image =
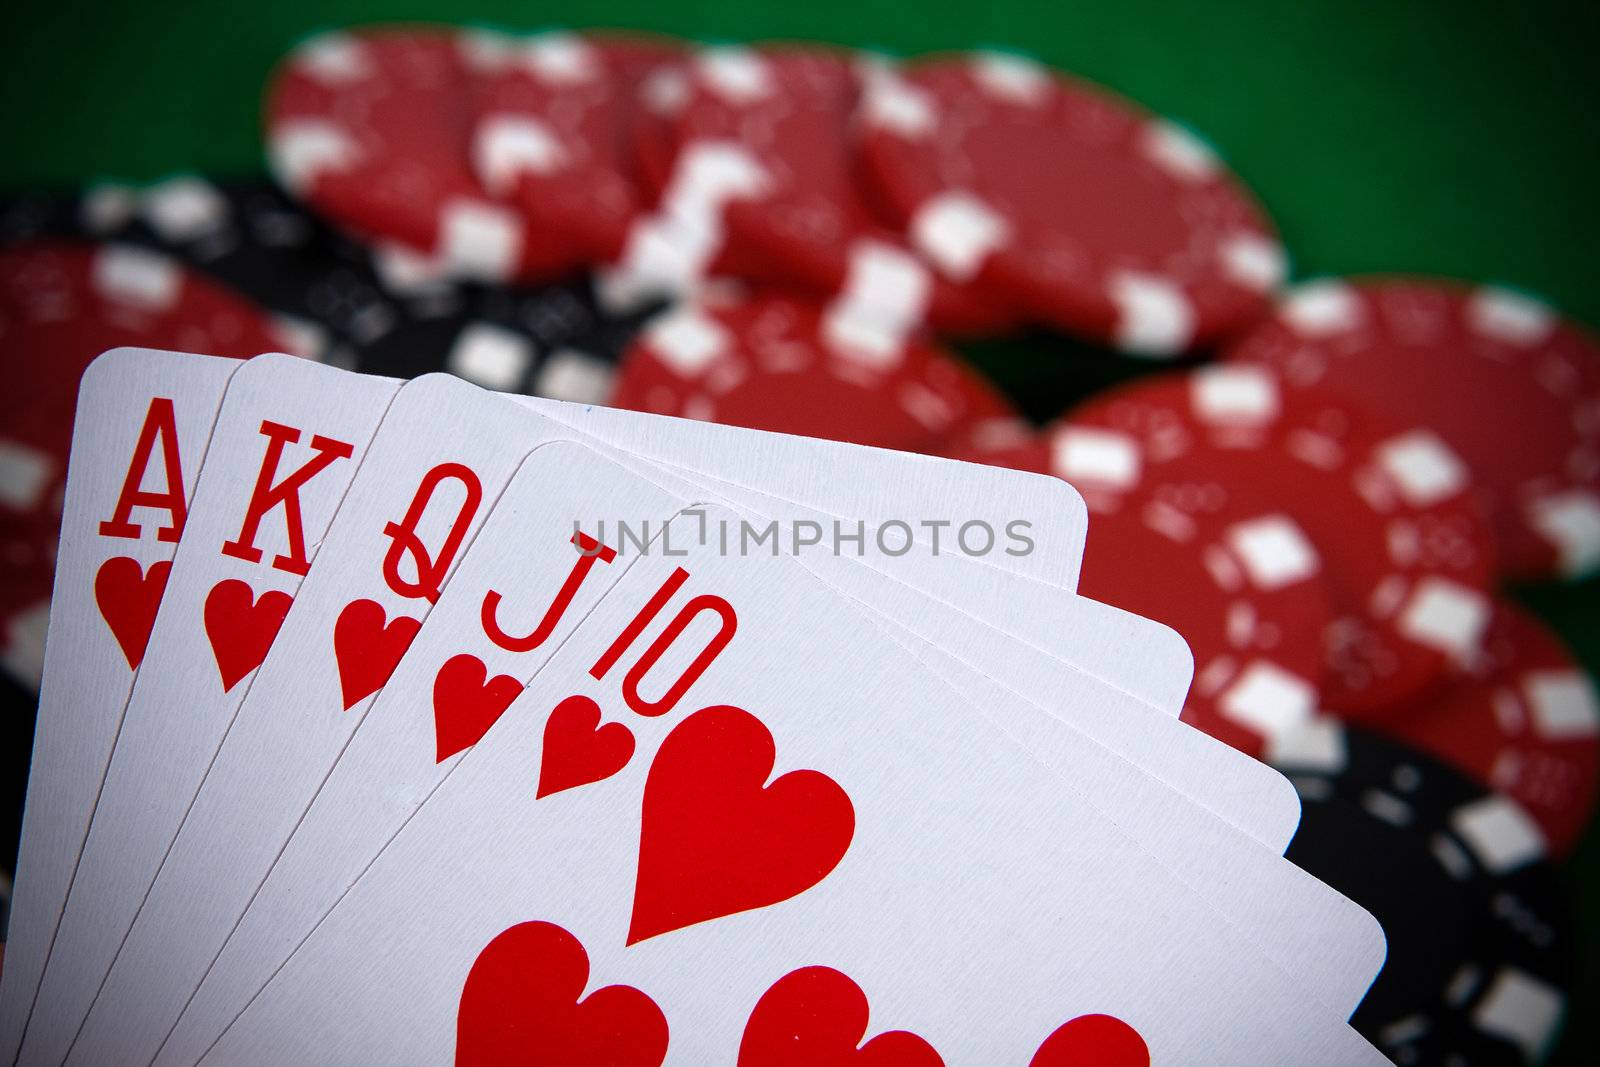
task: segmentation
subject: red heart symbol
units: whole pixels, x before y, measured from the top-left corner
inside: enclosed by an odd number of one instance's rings
[[[796,970],[779,979],[758,1001],[748,1021],[740,1045],[737,1067],[942,1067],[943,1060],[925,1040],[907,1031],[883,1032],[862,1046],[870,1012],[867,997],[850,977],[832,968],[816,966]]]
[[[560,702],[552,712],[545,727],[537,798],[608,778],[625,767],[634,752],[635,742],[631,731],[619,721],[600,725],[602,713],[598,704],[587,696],[573,695]]]
[[[506,1067],[536,1064],[547,1067],[660,1067],[668,1047],[668,1026],[660,1009],[647,995],[632,987],[612,984],[580,1000],[589,976],[589,960],[581,943],[563,928],[546,922],[525,922],[503,931],[480,952],[465,981],[458,1009],[456,1067]]]
[[[256,598],[251,587],[243,580],[229,579],[217,583],[208,594],[203,611],[204,627],[213,650],[225,692],[262,663],[292,603],[292,594],[280,591],[269,591]]]
[[[388,622],[383,605],[369,599],[358,599],[347,604],[336,620],[333,640],[343,699],[343,708],[347,710],[385,685],[420,628],[420,621],[401,615]]]
[[[94,582],[95,600],[103,617],[132,669],[137,669],[142,661],[171,567],[169,560],[156,561],[145,572],[137,561],[128,557],[114,557],[105,561],[97,571]]]
[[[436,675],[433,691],[436,731],[436,758],[439,762],[477,743],[524,688],[523,684],[513,677],[502,675],[488,677],[486,665],[477,657],[470,654],[461,654],[448,659]]]
[[[1030,1062],[1030,1067],[1149,1067],[1150,1058],[1147,1046],[1136,1030],[1121,1020],[1109,1015],[1095,1014],[1077,1017],[1064,1024],[1050,1035],[1040,1047]]]
[[[778,903],[809,889],[833,870],[848,849],[854,830],[854,811],[848,796],[831,778],[815,770],[791,771],[764,785],[774,766],[775,746],[770,732],[755,716],[733,706],[715,706],[688,715],[662,742],[649,771],[644,791],[638,871],[628,944],[707,920]]]

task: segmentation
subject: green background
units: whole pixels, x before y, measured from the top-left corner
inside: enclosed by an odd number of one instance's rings
[[[0,187],[79,182],[92,178],[149,179],[185,169],[238,173],[261,168],[257,101],[271,65],[295,40],[316,29],[375,21],[436,20],[531,28],[548,25],[637,27],[720,41],[781,37],[827,40],[903,53],[991,45],[1027,51],[1112,87],[1197,129],[1217,145],[1277,218],[1299,275],[1412,270],[1507,282],[1538,292],[1590,323],[1600,323],[1594,261],[1600,234],[1600,5],[1531,0],[1517,6],[1480,3],[1318,2],[1101,0],[1028,4],[1014,0],[809,0],[786,9],[716,2],[431,3],[282,1],[248,6],[149,0],[133,4],[33,3],[8,10],[0,53]],[[1048,418],[1091,387],[1142,368],[1054,337],[976,346],[970,353],[1037,418]],[[1592,833],[1567,871],[1583,971],[1573,1004],[1600,1004],[1600,834]],[[1526,591],[1525,597],[1560,627],[1592,670],[1600,666],[1600,581]],[[1600,1048],[1600,1021],[1580,1010],[1573,1012],[1556,1061],[1588,1063]]]

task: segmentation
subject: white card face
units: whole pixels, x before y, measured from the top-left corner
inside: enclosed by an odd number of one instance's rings
[[[905,522],[919,538],[932,532],[924,523],[945,523],[956,533],[964,523],[982,521],[992,529],[1001,548],[978,559],[1072,592],[1077,586],[1087,528],[1087,509],[1074,488],[1052,477],[841,443],[538,398],[518,397],[516,402],[575,427],[598,440],[649,459],[775,496],[830,515]],[[1027,549],[1014,535],[1033,542]]]
[[[1027,620],[1028,638],[1042,643],[1046,650],[1175,718],[1180,713],[1193,675],[1193,659],[1183,638],[1162,624],[1086,598],[1061,595],[1061,588],[1026,575],[1004,572],[962,554],[950,530],[943,530],[943,551],[936,540],[942,531],[929,529],[907,557],[893,557],[855,545],[844,545],[838,555],[857,558],[876,569],[901,576],[923,591],[1003,629],[1008,620]],[[662,416],[593,408],[520,396],[516,402],[555,417],[587,437],[646,460],[667,473],[714,488],[719,499],[766,516],[781,514],[816,522],[831,537],[832,520],[844,517],[828,509],[804,508],[769,488],[760,490],[738,483],[737,477],[755,478],[740,454],[708,450],[690,469],[649,451],[660,448],[661,436],[651,428]],[[1072,639],[1073,649],[1049,646],[1051,634]],[[917,566],[917,556],[926,553],[941,557],[934,566]],[[897,472],[887,471],[873,476],[892,484]],[[739,430],[735,441],[750,437],[751,431]],[[682,455],[681,448],[670,448],[668,455]]]
[[[1115,664],[1129,674],[1141,658],[1157,669],[1162,643],[1146,641],[1136,627],[1105,627],[1124,613],[1025,579],[1011,578],[1005,588],[1049,591],[1035,622],[1026,612],[1027,596],[1014,596],[1013,612],[1000,618],[1025,618],[1037,632],[1024,637],[987,624],[859,561],[824,552],[800,554],[803,564],[841,592],[865,605],[892,636],[896,631],[978,708],[1012,708],[1015,714],[994,719],[1050,767],[1076,781],[1153,856],[1184,856],[1179,878],[1203,894],[1265,954],[1341,1018],[1348,1018],[1375,977],[1386,953],[1383,930],[1367,912],[1281,857],[1299,815],[1298,799],[1284,775],[1196,730],[1168,722],[1156,724],[1128,693],[1063,660],[1065,654]],[[612,449],[595,446],[606,458],[689,501],[713,492],[715,502],[774,511],[772,498],[723,483],[687,480]],[[898,560],[918,585],[938,587],[963,604],[968,587],[1002,588],[986,574],[962,585],[971,568],[950,567],[951,560],[912,555]],[[1078,731],[1084,722],[1122,748],[1123,756]],[[790,522],[821,517],[787,504]],[[724,536],[708,527],[700,536],[721,545]],[[1034,646],[1029,640],[1053,642],[1063,655]],[[1223,822],[1243,812],[1246,831]],[[1275,823],[1250,819],[1263,813],[1276,813]],[[1270,848],[1246,834],[1264,831]]]
[[[386,838],[424,800],[450,765],[436,758],[445,751],[452,755],[476,737],[457,738],[440,747],[440,732],[458,699],[475,727],[512,697],[530,661],[487,641],[481,622],[486,592],[519,580],[530,547],[526,514],[552,502],[540,470],[557,467],[576,445],[547,445],[532,454],[515,483],[529,499],[519,501],[508,491],[384,692],[348,746],[174,1032],[158,1063],[192,1062],[335,901]],[[965,636],[962,643],[980,664],[1000,649],[1021,649],[1009,655],[1064,716],[1090,706],[1101,719],[1146,724],[1150,745],[1190,760],[1182,765],[1232,800],[1251,798],[1250,810],[1287,806],[1291,826],[1298,803],[1283,776],[1037,652],[852,561],[822,557],[828,577],[872,605],[877,599],[933,628],[935,617]],[[150,973],[173,974],[171,940],[180,928],[193,941],[197,913],[230,877],[219,869],[150,903],[141,921],[150,920],[153,908],[170,913],[161,927],[134,933],[149,955],[138,971],[129,969],[120,986],[130,997],[152,997]],[[1303,918],[1347,923],[1345,902],[1316,885],[1308,897],[1276,852],[1242,843],[1215,854],[1267,872],[1262,889],[1300,892],[1281,906]],[[1216,818],[1071,729],[1078,757],[1088,750],[1108,769],[1140,777],[1123,796],[1138,792],[1193,809],[1177,824],[1208,830]],[[636,496],[622,468],[602,465],[581,482],[593,494],[564,505],[571,511],[594,499],[606,501],[601,519],[653,514],[615,510],[609,501]],[[146,1002],[133,1006],[102,997],[107,1018],[138,1018],[151,1013]],[[1356,972],[1347,982],[1363,985],[1372,979],[1365,954],[1353,949]],[[465,654],[474,666],[463,691],[449,664]],[[673,483],[677,502],[693,500],[698,487]],[[1221,864],[1207,869],[1221,884],[1237,874]],[[1358,913],[1350,919],[1365,934],[1369,920]],[[1344,979],[1346,955],[1330,963]],[[1236,910],[1248,916],[1250,902],[1241,900]],[[129,1028],[122,1026],[117,1039],[129,1041]]]
[[[350,374],[288,356],[262,356],[241,366],[228,385],[138,680],[132,693],[23,1044],[21,1063],[60,1063],[106,973],[261,662],[398,383],[390,379]]]
[[[669,558],[663,546],[634,563],[480,743],[460,759],[427,803],[215,1046],[203,1063],[503,1062],[514,1057],[685,1064],[763,1061],[786,1027],[832,1022],[794,988],[809,979],[870,1005],[870,1031],[904,1030],[952,1064],[1120,1062],[1103,1055],[1111,1042],[1136,1042],[1154,1063],[1186,1062],[1201,1048],[1208,1064],[1380,1064],[1384,1060],[1342,1023],[1323,1018],[1227,924],[1093,809],[1081,792],[1004,736],[814,577],[790,561],[695,552]]]
[[[1136,636],[1102,626],[1125,620],[1126,614],[1046,586],[996,574],[994,570],[960,566],[957,558],[914,553],[888,561],[868,553],[857,563],[824,550],[797,553],[805,564],[837,587],[892,618],[939,632],[935,642],[954,649],[975,648],[979,619],[960,611],[942,612],[918,588],[934,588],[958,609],[974,598],[1002,619],[1028,619],[1026,633],[1009,631],[1013,641],[1001,640],[992,655],[1008,657],[1009,668],[995,672],[1001,677],[1024,676],[1037,679],[1036,692],[1061,687],[1063,667],[1078,674],[1071,682],[1080,687],[1091,681],[1119,690],[1123,699],[1072,701],[1071,725],[1281,854],[1298,824],[1300,802],[1283,775],[1199,731],[1156,715],[1115,682],[1074,667],[1073,660],[1111,663],[1114,675],[1128,676],[1142,661],[1154,677],[1187,676],[1192,663],[1185,647],[1174,671],[1176,635],[1162,626],[1147,644],[1116,645],[1118,637],[1144,638],[1148,628],[1135,626]],[[608,457],[641,475],[669,485],[685,499],[704,498],[770,516],[764,508],[783,507],[787,527],[820,516],[723,482],[695,484],[611,451]],[[720,529],[713,533],[718,544],[738,542]],[[1037,620],[1020,613],[1029,606],[1039,608]],[[891,562],[901,582],[881,572]],[[1009,593],[1016,602],[1009,611],[1000,606]],[[977,653],[975,662],[988,663],[991,654]],[[1067,705],[1065,693],[1053,706]],[[990,641],[1004,636],[989,630]]]
[[[170,989],[155,990],[138,980],[146,959],[160,954],[166,973],[197,983],[296,825],[428,611],[458,554],[470,541],[521,457],[560,427],[523,407],[441,374],[409,383],[400,391],[329,535],[330,553],[308,577],[201,790],[101,996],[111,1006],[124,996],[172,996]],[[984,514],[1030,514],[1049,529],[1070,528],[1077,519],[1076,497],[1035,479],[998,479],[1007,491]],[[879,508],[903,507],[908,515],[930,513],[929,501],[942,501],[940,487],[919,473],[884,493]],[[145,1005],[137,1015],[152,1030],[183,1006],[181,997],[175,1004]],[[874,452],[874,462],[926,472],[926,459]],[[943,463],[969,482],[982,468]],[[120,1029],[119,1039],[135,1049],[135,1023]],[[181,925],[185,936],[176,948],[169,939],[171,925]],[[1004,575],[996,568],[968,568],[998,581]],[[472,427],[440,440],[439,427]],[[1082,549],[1058,537],[1062,550],[1075,557]],[[786,456],[809,443],[787,438]],[[307,708],[306,716],[285,717],[282,708]],[[262,762],[263,751],[277,754],[269,765]]]
[[[140,349],[116,349],[102,355],[86,370],[80,385],[39,706],[4,966],[0,976],[0,1062],[12,1062],[21,1040],[123,716],[188,512],[188,505],[228,379],[240,365],[234,360]]]
[[[1132,696],[1009,632],[1004,632],[859,561],[824,552],[799,554],[803,564],[835,589],[863,604],[890,634],[911,645],[978,708],[1013,708],[994,721],[1053,769],[1077,782],[1153,856],[1184,856],[1180,879],[1193,887],[1339,1018],[1348,1018],[1375,977],[1386,953],[1383,931],[1367,912],[1281,857],[1298,819],[1299,801],[1284,775],[1192,728],[1169,722],[1154,723]],[[1113,642],[1131,635],[1103,629],[1107,614],[1126,614],[1024,579],[1012,578],[1007,587],[1046,589],[1052,594],[1030,639],[1050,642],[1090,663],[1119,662],[1128,672],[1141,657],[1156,667],[1160,642],[1120,649]],[[693,482],[603,446],[593,446],[607,459],[689,501],[713,492],[717,504],[740,504],[771,515],[773,499],[723,483]],[[918,584],[930,584],[964,603],[967,586],[998,587],[989,575],[963,585],[951,580],[971,573],[946,559],[912,556],[899,559]],[[1225,820],[1276,812],[1270,825],[1240,818],[1249,830],[1265,829],[1271,848]],[[1083,722],[1122,747],[1124,757],[1078,730]],[[709,525],[699,536],[720,546],[725,537]],[[820,516],[788,505],[791,521]],[[1010,617],[1028,618],[1019,605]]]

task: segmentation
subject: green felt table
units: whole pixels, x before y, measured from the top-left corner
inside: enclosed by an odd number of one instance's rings
[[[1297,275],[1411,270],[1506,282],[1534,291],[1591,323],[1600,324],[1600,296],[1592,268],[1600,227],[1600,85],[1593,58],[1600,50],[1600,4],[1539,0],[1522,4],[1233,0],[1223,4],[1145,0],[923,0],[811,0],[793,5],[731,4],[724,0],[571,0],[564,4],[348,0],[240,5],[150,0],[132,4],[35,3],[10,7],[0,50],[0,187],[112,178],[143,181],[186,169],[237,174],[261,169],[258,111],[261,86],[275,58],[314,29],[378,21],[453,21],[526,29],[550,25],[637,27],[726,42],[778,37],[825,40],[904,53],[987,45],[1019,49],[1111,86],[1203,133],[1258,192],[1282,229]],[[1147,367],[1042,335],[970,348],[970,355],[1038,419],[1048,418],[1091,389]],[[1600,834],[1592,832],[1567,869],[1582,970],[1575,1005],[1600,1003]],[[1588,665],[1600,670],[1600,581],[1519,592],[1561,629]],[[1572,1014],[1554,1062],[1592,1062],[1600,1048],[1600,1021],[1580,1008]]]

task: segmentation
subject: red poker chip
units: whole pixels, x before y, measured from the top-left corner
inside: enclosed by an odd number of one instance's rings
[[[1186,374],[1144,380],[1092,400],[1048,432],[1046,468],[1080,488],[1094,517],[1118,511],[1146,480],[1211,479],[1225,486],[1243,486],[1270,500],[1299,524],[1323,559],[1333,615],[1323,632],[1322,694],[1326,707],[1353,719],[1381,715],[1441,684],[1450,665],[1475,655],[1490,614],[1491,544],[1463,465],[1436,435],[1363,412],[1336,393],[1283,389],[1271,370],[1224,364]]]
[[[929,60],[871,79],[860,113],[860,149],[866,170],[921,252],[949,278],[995,294],[1061,329],[1146,355],[1169,356],[1206,343],[1258,313],[1284,275],[1284,257],[1269,221],[1241,183],[1191,134],[1100,88],[1013,55],[978,54]]]
[[[624,355],[613,402],[616,407],[915,452],[937,452],[970,437],[1017,432],[1022,422],[1000,393],[952,354],[922,337],[873,336],[828,305],[788,296],[770,294],[747,297],[710,297],[680,306],[650,322]]]
[[[1301,728],[1318,711],[1318,681],[1322,666],[1322,635],[1331,613],[1319,554],[1293,518],[1242,485],[1204,478],[1194,480],[1146,481],[1121,509],[1092,515],[1079,593],[1162,622],[1184,636],[1195,658],[1195,676],[1181,717],[1188,723],[1237,748],[1259,757],[1275,739]]]
[[[474,175],[471,164],[471,139],[479,89],[484,79],[511,60],[507,40],[483,33],[401,28],[324,34],[299,45],[276,70],[264,111],[269,163],[276,180],[318,212],[364,239],[397,246],[448,276],[488,282],[547,279],[575,270],[583,260],[574,248],[554,235],[529,230],[515,205],[492,197]]]
[[[1541,827],[1553,854],[1568,855],[1583,833],[1595,809],[1600,759],[1600,709],[1593,683],[1556,636],[1524,609],[1507,601],[1498,602],[1481,657],[1435,700],[1375,725],[1377,729],[1454,765],[1484,785],[1516,800]]]
[[[508,44],[481,78],[472,135],[473,172],[492,195],[515,203],[535,234],[556,234],[597,262],[607,262],[619,256],[629,225],[652,199],[650,188],[639,173],[632,152],[636,125],[651,121],[639,100],[642,85],[680,54],[675,43],[636,36],[550,32]]]
[[[1227,348],[1228,359],[1273,366],[1290,385],[1342,390],[1372,409],[1434,430],[1470,465],[1476,489],[1491,518],[1502,573],[1513,579],[1535,580],[1590,573],[1600,566],[1600,341],[1530,298],[1501,289],[1426,279],[1376,278],[1311,283],[1288,295],[1274,316]]]
[[[0,639],[0,657],[14,674],[36,685],[40,667],[78,383],[85,368],[100,352],[122,346],[147,347],[242,357],[285,347],[267,314],[155,252],[131,246],[52,242],[23,245],[0,251],[0,374],[8,386],[0,397]]]
[[[789,45],[766,48],[722,47],[700,51],[653,88],[659,128],[643,150],[659,156],[652,166],[662,168],[660,138],[669,139],[663,187],[671,191],[662,207],[704,201],[695,192],[696,181],[709,190],[712,179],[698,179],[694,171],[703,151],[741,151],[755,179],[748,194],[728,197],[705,212],[707,224],[719,227],[719,247],[707,268],[718,273],[789,286],[815,294],[839,294],[900,324],[929,324],[949,332],[992,333],[1015,327],[1017,318],[1002,301],[938,277],[906,243],[901,233],[877,215],[862,192],[858,162],[852,150],[852,123],[863,82],[876,69],[871,57],[838,49]]]

